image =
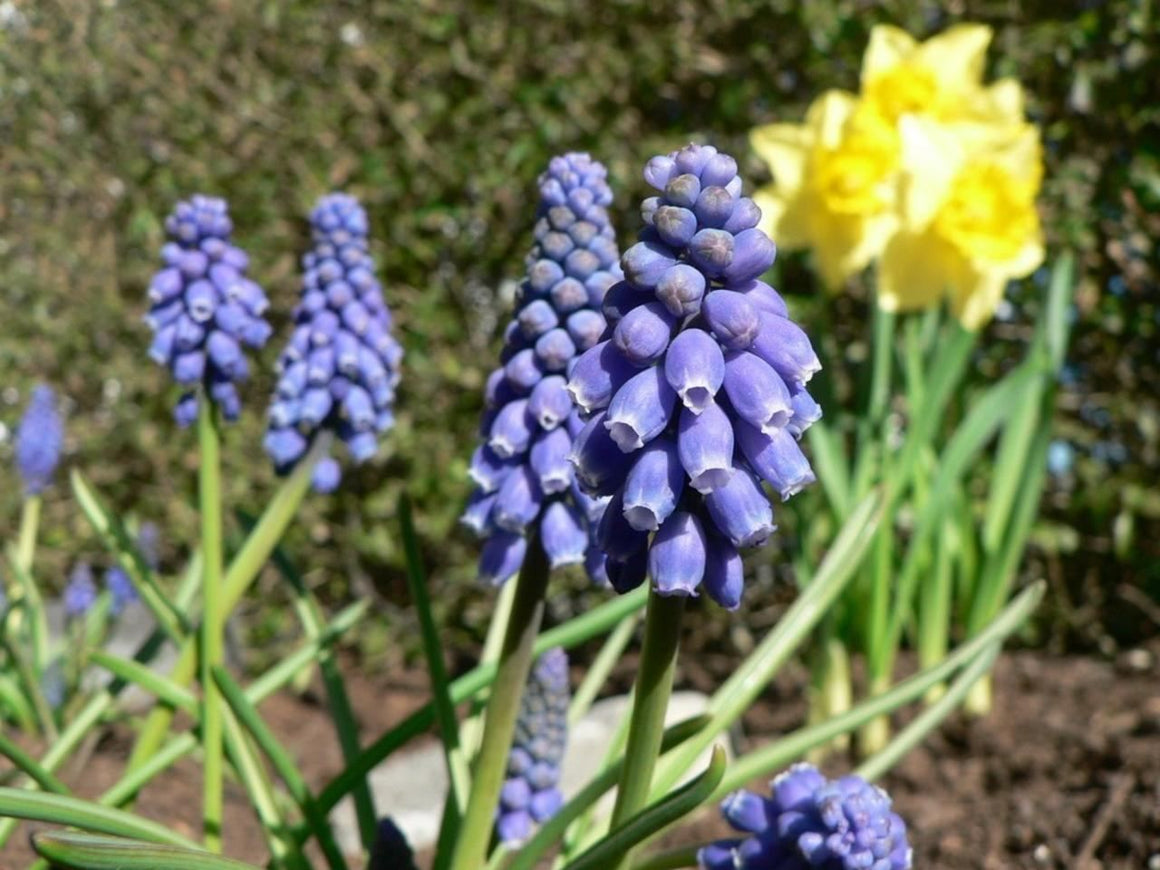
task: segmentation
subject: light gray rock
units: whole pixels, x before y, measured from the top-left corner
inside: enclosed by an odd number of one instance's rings
[[[428,744],[392,757],[370,773],[370,784],[378,814],[391,816],[416,850],[428,848],[436,842],[448,782],[442,748],[437,742]],[[561,786],[567,799],[586,784],[602,761],[623,719],[629,712],[629,696],[616,696],[597,701],[586,716],[570,730],[568,750],[563,766]],[[358,854],[360,847],[353,803],[348,797],[336,807],[331,817],[339,847],[348,855]],[[671,698],[665,724],[672,724],[702,713],[707,709],[708,697],[696,692],[675,692]],[[707,753],[689,771],[687,779],[699,773],[709,763]],[[606,796],[599,806],[602,813],[611,813],[615,792]],[[731,757],[731,746],[725,746]]]

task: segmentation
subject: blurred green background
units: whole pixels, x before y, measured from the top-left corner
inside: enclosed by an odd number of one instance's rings
[[[644,160],[698,138],[738,154],[751,185],[766,181],[745,140],[750,127],[773,120],[800,120],[808,103],[826,87],[856,88],[860,58],[872,24],[891,21],[922,37],[963,19],[994,25],[989,75],[1017,75],[1028,89],[1030,113],[1043,126],[1048,165],[1042,208],[1052,250],[1074,246],[1082,262],[1074,338],[1060,403],[1051,482],[1025,571],[1052,581],[1040,637],[1058,646],[1112,650],[1160,627],[1160,292],[1160,103],[1160,30],[1149,2],[856,2],[852,0],[565,3],[548,1],[493,4],[466,0],[158,3],[143,0],[0,2],[0,340],[0,463],[10,469],[11,433],[33,382],[46,380],[68,397],[67,465],[82,469],[119,509],[163,524],[168,567],[178,568],[195,539],[195,438],[170,423],[176,390],[146,357],[145,292],[163,237],[162,220],[177,199],[199,191],[228,197],[240,243],[272,300],[277,330],[245,394],[247,414],[226,436],[226,496],[237,509],[257,512],[276,484],[260,445],[274,361],[297,293],[297,262],[307,238],[305,216],[317,196],[337,187],[360,196],[372,219],[373,253],[407,353],[396,429],[374,461],[349,474],[339,495],[311,498],[287,545],[330,601],[374,595],[384,616],[361,640],[374,662],[394,663],[414,644],[394,529],[396,500],[405,487],[414,496],[436,600],[465,650],[485,626],[491,596],[473,582],[478,547],[454,522],[469,489],[465,474],[488,371],[530,240],[535,177],[557,151],[587,150],[610,166],[621,245],[635,234]],[[824,300],[803,256],[781,259],[776,282],[816,339],[855,362],[865,350],[865,293]],[[48,497],[39,566],[44,583],[59,585],[73,560],[102,556],[70,498],[62,475]],[[981,343],[980,378],[1022,354],[1043,276],[1013,291]],[[273,573],[247,611],[255,638],[272,649],[295,628]],[[706,638],[741,644],[763,624],[763,596],[776,595],[778,568],[756,571],[746,625],[707,622]],[[20,495],[13,473],[0,470],[0,539],[14,536]],[[558,618],[591,594],[573,577],[570,594],[553,598]],[[759,561],[784,565],[773,547]]]

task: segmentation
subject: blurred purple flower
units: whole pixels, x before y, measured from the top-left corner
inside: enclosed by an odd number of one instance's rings
[[[83,562],[76,565],[70,575],[63,593],[63,606],[66,617],[72,619],[82,617],[89,611],[96,601],[98,593],[91,567]]]
[[[152,306],[144,320],[155,332],[148,355],[158,363],[167,366],[178,383],[187,388],[175,407],[175,420],[184,427],[195,421],[200,400],[197,388],[216,405],[226,420],[236,420],[241,410],[236,385],[248,377],[248,365],[243,348],[262,348],[272,332],[263,315],[269,304],[261,287],[246,276],[248,257],[241,249],[229,243],[232,227],[225,199],[197,195],[179,203],[164,224],[171,240],[160,251],[164,265],[152,278],[148,294]]]
[[[25,494],[30,497],[40,494],[50,483],[60,460],[64,435],[63,423],[58,410],[54,391],[46,385],[38,385],[32,391],[28,405],[17,429],[15,444],[15,460],[17,469],[23,481]]]
[[[558,784],[567,741],[567,718],[570,696],[567,654],[560,648],[551,648],[538,659],[532,670],[522,699],[512,748],[497,813],[496,830],[499,841],[512,846],[529,838],[534,826],[550,819],[564,803]]]
[[[304,268],[302,295],[294,313],[295,329],[278,362],[279,380],[269,410],[265,447],[280,474],[288,473],[308,450],[313,439],[322,431],[332,431],[342,440],[355,464],[364,462],[376,453],[380,437],[394,426],[393,405],[404,350],[391,334],[392,318],[385,303],[368,248],[368,224],[365,212],[354,197],[335,192],[320,199],[311,215],[313,247],[301,260]],[[324,456],[313,472],[314,490],[325,493],[338,488],[342,470],[334,459]]]

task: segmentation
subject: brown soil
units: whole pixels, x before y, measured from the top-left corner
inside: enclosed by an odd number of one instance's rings
[[[983,720],[954,719],[907,758],[884,782],[910,827],[916,867],[949,870],[1152,870],[1160,867],[1160,665],[1155,654],[1141,651],[1116,665],[1084,658],[1061,658],[1023,652],[1004,657],[996,673],[995,713]],[[308,781],[321,784],[342,765],[324,705],[310,693],[302,698],[285,695],[271,699],[262,709],[271,726],[294,752]],[[375,680],[351,674],[350,692],[368,740],[425,701],[423,678],[415,673]],[[146,789],[136,809],[191,836],[196,835],[201,782],[196,763],[187,759]],[[752,745],[801,722],[800,677],[783,679],[747,716],[745,744]],[[105,737],[82,762],[65,772],[65,779],[83,795],[95,795],[116,780],[129,745],[122,730]],[[266,848],[240,788],[230,788],[226,813],[226,853],[256,863],[264,861]],[[669,845],[701,841],[727,833],[712,812],[700,814],[667,840]],[[0,868],[26,867],[31,855],[21,834],[0,855]],[[689,671],[687,681],[700,684],[708,675]],[[826,766],[837,772],[842,762],[832,759]]]

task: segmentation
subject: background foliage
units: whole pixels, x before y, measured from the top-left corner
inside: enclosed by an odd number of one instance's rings
[[[249,250],[280,327],[246,393],[247,414],[226,436],[226,496],[239,509],[256,512],[272,489],[272,474],[260,444],[271,371],[297,291],[297,260],[307,240],[305,216],[316,197],[338,187],[360,196],[371,217],[374,256],[407,353],[397,428],[376,461],[347,476],[339,496],[314,499],[287,543],[330,599],[375,594],[388,614],[389,633],[365,639],[371,653],[394,648],[407,625],[394,507],[404,482],[416,501],[419,527],[443,616],[475,633],[486,620],[485,597],[471,583],[478,546],[454,526],[468,487],[465,472],[488,370],[530,239],[534,179],[554,152],[584,148],[609,165],[622,245],[635,233],[643,160],[699,137],[747,156],[746,132],[760,122],[797,119],[822,88],[857,86],[858,63],[871,25],[890,20],[923,37],[961,19],[995,26],[990,72],[1022,78],[1047,145],[1048,175],[1042,202],[1050,243],[1077,247],[1083,268],[1075,336],[1057,423],[1061,447],[1028,570],[1053,581],[1047,629],[1058,643],[1109,646],[1155,628],[1160,600],[1160,371],[1160,252],[1160,111],[1150,90],[1160,77],[1159,23],[1149,2],[857,2],[853,0],[566,3],[550,0],[494,5],[466,0],[161,4],[139,0],[0,2],[0,407],[0,461],[8,465],[13,426],[32,382],[47,379],[70,398],[68,454],[115,503],[170,530],[166,556],[174,564],[195,538],[194,433],[175,431],[169,414],[176,392],[145,356],[144,289],[156,263],[164,216],[179,197],[198,191],[229,197],[239,243]],[[804,259],[789,257],[778,266],[778,285],[819,335],[855,362],[865,350],[863,295],[823,300]],[[63,581],[70,560],[98,550],[60,485],[48,496],[42,576]],[[982,373],[1000,371],[1026,339],[1039,286],[1017,289],[983,341]],[[275,640],[292,625],[281,607],[253,611],[259,638]],[[19,492],[10,482],[0,486],[0,537],[14,534]],[[758,572],[757,596],[772,592],[772,572]],[[753,184],[763,180],[750,156],[742,166]],[[272,574],[263,598],[281,596]],[[561,596],[558,617],[576,602]]]

